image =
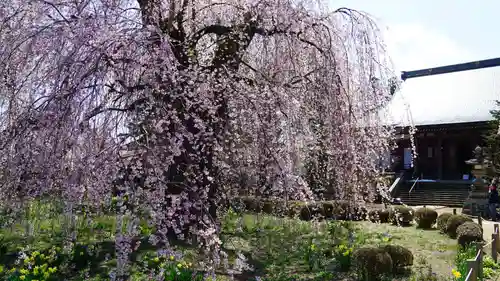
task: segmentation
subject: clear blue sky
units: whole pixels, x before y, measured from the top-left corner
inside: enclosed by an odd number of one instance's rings
[[[396,71],[410,70],[491,58],[500,57],[500,0],[420,0],[416,1],[398,0],[330,0],[331,8],[347,7],[370,13],[376,20],[383,32],[389,55],[393,62]],[[407,123],[410,118],[417,124],[466,122],[471,121],[480,121],[490,118],[488,111],[494,107],[494,100],[500,99],[500,67],[411,79],[403,83],[402,91],[395,96],[390,109],[393,121],[399,123]]]

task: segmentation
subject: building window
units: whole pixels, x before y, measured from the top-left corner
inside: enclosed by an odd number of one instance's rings
[[[433,156],[433,147],[428,147],[427,152],[427,154],[428,158],[432,158]]]

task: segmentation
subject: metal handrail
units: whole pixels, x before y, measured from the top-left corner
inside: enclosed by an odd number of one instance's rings
[[[471,276],[473,272],[473,271],[472,267],[468,272],[468,273],[465,279],[463,280],[466,281],[470,281]]]
[[[404,172],[401,172],[399,175],[389,188],[388,192],[392,195],[393,192],[396,187],[397,185],[398,187],[399,182],[401,182],[404,176]]]
[[[409,191],[410,194],[419,180],[419,177],[417,177],[417,178]]]
[[[482,252],[482,248],[478,250],[476,255],[474,259],[474,260],[478,260],[479,259]],[[486,246],[481,246],[484,247]]]

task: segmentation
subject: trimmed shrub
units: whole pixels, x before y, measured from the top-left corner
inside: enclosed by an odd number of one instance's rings
[[[262,203],[262,212],[266,214],[274,214],[274,206],[275,206],[277,202],[269,200],[263,200]]]
[[[389,221],[394,224],[399,225],[406,226],[411,225],[412,222],[414,217],[414,213],[412,208],[404,206],[393,206],[391,210],[389,212]]]
[[[231,200],[235,201],[239,199],[244,207],[245,211],[250,211],[252,206],[253,202],[254,199],[250,197],[238,197],[240,198],[235,198]]]
[[[353,212],[351,215],[351,219],[355,221],[367,220],[368,216],[368,211],[365,206],[362,206],[354,208]]]
[[[446,227],[446,233],[452,238],[456,238],[457,236],[457,232],[456,232],[458,227],[466,222],[472,222],[473,220],[467,216],[463,215],[453,215],[448,219]]]
[[[322,206],[323,208],[322,213],[325,218],[332,218],[338,220],[355,220],[353,221],[361,220],[365,220],[367,216],[368,212],[365,207],[353,206],[352,202],[341,200],[331,201],[323,202]]]
[[[315,202],[311,202],[311,203],[306,204],[301,207],[299,216],[301,220],[308,221],[312,220],[312,219],[317,217],[322,214],[322,209],[320,204]]]
[[[243,200],[244,203],[247,211],[254,212],[258,213],[262,211],[262,202],[259,198],[251,197],[244,197]]]
[[[300,216],[300,213],[302,208],[305,204],[306,203],[295,201],[290,201],[292,202],[288,202],[288,206],[287,213],[288,217],[295,218],[296,216]]]
[[[479,242],[483,241],[483,231],[480,225],[476,223],[472,222],[466,222],[462,224],[456,229],[457,239],[460,246],[464,247],[473,242]]]
[[[370,221],[376,223],[376,222],[381,223],[388,223],[389,221],[389,210],[385,209],[381,209],[377,210],[373,210],[368,213],[368,217]]]
[[[285,200],[277,199],[272,199],[274,200],[270,201],[273,205],[272,206],[272,214],[276,216],[283,217],[287,217],[289,212],[290,211],[288,211],[291,206],[292,205],[290,201],[289,202],[285,202]]]
[[[237,213],[242,213],[246,211],[247,211],[247,205],[244,198],[234,198],[231,200],[229,200],[229,207],[230,207]]]
[[[334,205],[333,212],[333,217],[338,220],[351,220],[355,221],[366,220],[368,216],[368,211],[365,207],[356,205],[351,202],[343,200],[332,201]]]
[[[406,267],[414,265],[413,264],[413,262],[414,258],[412,252],[408,249],[402,246],[396,245],[387,245],[380,247],[391,256],[393,267],[393,271],[394,273],[398,272]]]
[[[334,201],[321,201],[305,203],[306,202],[290,200],[286,205],[284,200],[277,198],[262,198],[247,196],[242,196],[231,199],[230,202],[231,205],[239,208],[233,208],[239,212],[248,211],[246,212],[258,213],[262,212],[268,214],[278,216],[298,217],[302,220],[308,221],[315,217],[319,217],[340,220],[365,220],[368,216],[368,212],[366,208],[354,205],[347,201],[340,200]]]
[[[359,276],[361,280],[378,280],[384,275],[390,274],[393,268],[393,264],[390,254],[383,250],[384,249],[369,247],[365,247],[354,250],[352,258],[352,264]]]
[[[345,220],[348,218],[349,208],[349,201],[337,200],[335,201],[328,201],[328,203],[326,207],[329,207],[324,211],[329,213],[325,216],[328,218],[332,218],[338,220]]]
[[[438,216],[438,214],[434,209],[423,207],[424,208],[420,208],[415,211],[415,219],[419,228],[429,229],[430,228],[435,224]]]
[[[327,201],[329,202],[323,202],[322,205],[322,215],[326,218],[333,218],[334,216],[334,205],[335,207],[334,203]]]
[[[443,213],[439,215],[437,219],[437,227],[441,233],[445,234],[447,229],[447,225],[448,219],[454,214],[450,213]]]

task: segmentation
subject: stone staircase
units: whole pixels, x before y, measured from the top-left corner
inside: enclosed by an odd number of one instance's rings
[[[410,182],[406,182],[399,187],[395,197],[400,198],[402,203],[410,206],[425,205],[430,205],[454,207],[462,207],[468,196],[470,183],[461,183],[457,182],[453,183],[435,182],[425,182],[417,183],[411,192],[409,192],[414,183]]]

